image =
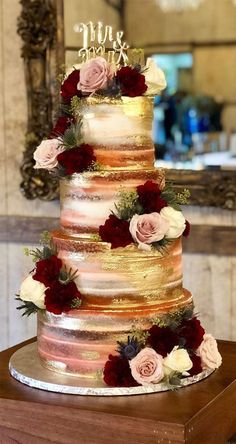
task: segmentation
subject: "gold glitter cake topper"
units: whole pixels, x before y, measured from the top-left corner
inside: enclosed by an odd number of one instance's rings
[[[134,53],[136,60],[137,58],[137,51],[143,54],[143,50],[136,49],[134,50],[130,50],[128,54],[129,46],[123,39],[124,33],[122,30],[115,32],[111,25],[105,25],[99,21],[95,24],[90,20],[87,24],[83,23],[76,24],[74,27],[75,32],[83,33],[83,47],[78,51],[78,55],[82,62],[86,62],[92,58],[99,56],[106,58],[109,63],[113,63],[117,65],[127,65],[132,57],[132,53]],[[140,54],[138,57],[140,60],[143,58]],[[107,48],[107,44],[111,46],[111,49]]]

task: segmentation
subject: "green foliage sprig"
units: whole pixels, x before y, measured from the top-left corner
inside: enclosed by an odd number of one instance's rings
[[[94,172],[97,171],[101,171],[102,169],[102,167],[100,163],[96,161],[93,161],[90,166],[87,170],[88,171]]]
[[[164,189],[161,193],[161,197],[168,203],[168,205],[178,211],[181,211],[180,205],[188,204],[188,200],[190,196],[190,191],[187,189],[185,189],[181,192],[175,193],[174,189],[172,184],[167,184]]]
[[[183,320],[188,320],[192,318],[193,316],[194,311],[193,306],[188,306],[178,311],[166,314],[161,316],[162,317],[154,318],[152,319],[152,323],[162,328],[165,327],[169,327],[174,330],[181,324]]]
[[[52,240],[49,232],[45,231],[41,234],[40,240],[40,244],[43,244],[42,249],[38,248],[32,249],[26,248],[25,247],[24,252],[26,256],[32,256],[34,262],[41,260],[49,259],[52,255],[57,255],[57,250],[56,246],[52,243]]]
[[[170,206],[176,210],[178,211],[182,211],[181,210],[180,206],[176,198],[176,194],[173,189],[171,184],[167,184],[164,189],[161,193],[161,198],[163,198],[168,204]]]
[[[73,272],[72,268],[67,269],[67,268],[65,265],[60,271],[59,278],[59,282],[65,285],[69,283],[70,282],[74,281],[78,276],[78,270],[74,271]]]
[[[182,377],[181,373],[177,372],[174,372],[169,375],[165,376],[163,380],[161,382],[165,383],[168,386],[169,390],[174,391],[178,390],[182,385]]]
[[[22,314],[22,316],[26,316],[28,317],[32,314],[36,313],[39,309],[40,310],[33,302],[27,301],[22,301],[22,300],[19,295],[16,295],[15,301],[16,300],[21,303],[21,305],[17,307],[16,306],[17,310],[24,310]]]
[[[150,334],[149,333],[149,332],[139,329],[135,326],[133,326],[133,328],[131,330],[130,335],[136,339],[140,345],[145,346],[148,338]]]
[[[88,106],[86,100],[77,96],[73,96],[71,100],[70,107],[70,113],[76,118],[81,118],[88,108]]]
[[[51,235],[49,231],[46,230],[42,232],[39,239],[40,244],[46,245],[50,245],[51,247],[52,239]]]
[[[101,240],[101,236],[100,238],[99,234],[92,234],[91,237],[91,241],[94,242],[100,242]]]
[[[164,238],[158,241],[159,242],[154,242],[152,243],[152,247],[154,250],[158,250],[161,254],[168,253],[168,247],[172,244],[173,240],[174,239],[169,239],[164,237]]]
[[[60,106],[60,111],[62,115],[66,115],[66,116],[71,118],[73,117],[71,113],[70,105],[66,103],[61,103]]]
[[[185,205],[189,203],[189,199],[191,195],[190,191],[187,189],[183,189],[183,191],[182,192],[178,192],[176,196],[178,204],[183,205]]]
[[[77,123],[76,124],[72,124],[65,132],[61,139],[62,140],[62,144],[65,148],[67,150],[78,146],[83,142],[82,131],[81,132],[82,124],[82,119],[79,119]]]
[[[115,207],[117,215],[120,219],[129,220],[136,214],[141,214],[142,212],[142,208],[138,201],[138,195],[136,191],[136,190],[127,191],[123,189],[121,189],[118,193],[118,201],[115,205]]]
[[[82,300],[78,298],[76,298],[72,300],[71,305],[71,309],[76,309],[80,307],[82,303]]]

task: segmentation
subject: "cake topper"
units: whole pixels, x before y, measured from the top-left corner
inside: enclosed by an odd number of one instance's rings
[[[83,23],[76,24],[74,27],[75,32],[83,32],[83,46],[78,52],[78,56],[85,62],[94,57],[99,56],[105,57],[110,63],[114,63],[117,65],[126,65],[128,62],[128,58],[127,51],[129,46],[123,39],[124,32],[120,30],[115,33],[111,25],[105,25],[99,21],[95,25],[91,20],[87,24]],[[111,49],[106,47],[107,42],[111,44]]]

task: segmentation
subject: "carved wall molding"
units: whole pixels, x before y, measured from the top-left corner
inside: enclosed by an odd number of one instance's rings
[[[48,200],[55,199],[58,194],[58,182],[55,178],[51,178],[45,171],[34,170],[33,152],[40,141],[49,134],[52,125],[53,117],[53,113],[56,108],[57,96],[56,80],[58,73],[58,65],[57,42],[58,38],[57,33],[57,6],[57,0],[21,0],[22,9],[21,14],[18,19],[17,30],[23,41],[22,50],[22,56],[24,60],[25,76],[27,92],[28,106],[28,120],[25,147],[21,168],[22,180],[20,187],[22,192],[26,198],[31,199],[39,198],[43,200]]]
[[[197,171],[189,170],[176,170],[172,169],[166,171],[166,180],[172,182],[177,190],[179,189],[188,188],[191,194],[190,203],[192,205],[220,207],[230,210],[236,210],[236,171],[206,170]]]
[[[236,227],[230,226],[213,225],[195,224],[191,224],[191,234],[187,239],[183,237],[183,249],[184,253],[191,253],[223,255],[235,255],[236,247]],[[38,244],[41,233],[45,230],[49,230],[50,231],[58,228],[59,221],[58,218],[43,217],[11,216],[0,216],[0,242],[12,242],[22,244]]]

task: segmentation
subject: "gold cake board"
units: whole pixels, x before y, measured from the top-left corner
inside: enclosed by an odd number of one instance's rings
[[[82,378],[56,373],[43,367],[40,361],[37,351],[37,343],[34,342],[23,347],[15,352],[10,359],[9,366],[10,374],[17,380],[22,383],[31,387],[52,392],[80,395],[101,396],[113,396],[136,395],[160,392],[170,390],[170,387],[163,383],[153,384],[147,386],[127,387],[109,387],[101,382],[94,382],[90,379]],[[188,377],[183,379],[180,387],[187,386],[202,380],[210,375],[214,370],[205,370],[201,373],[192,377]]]

